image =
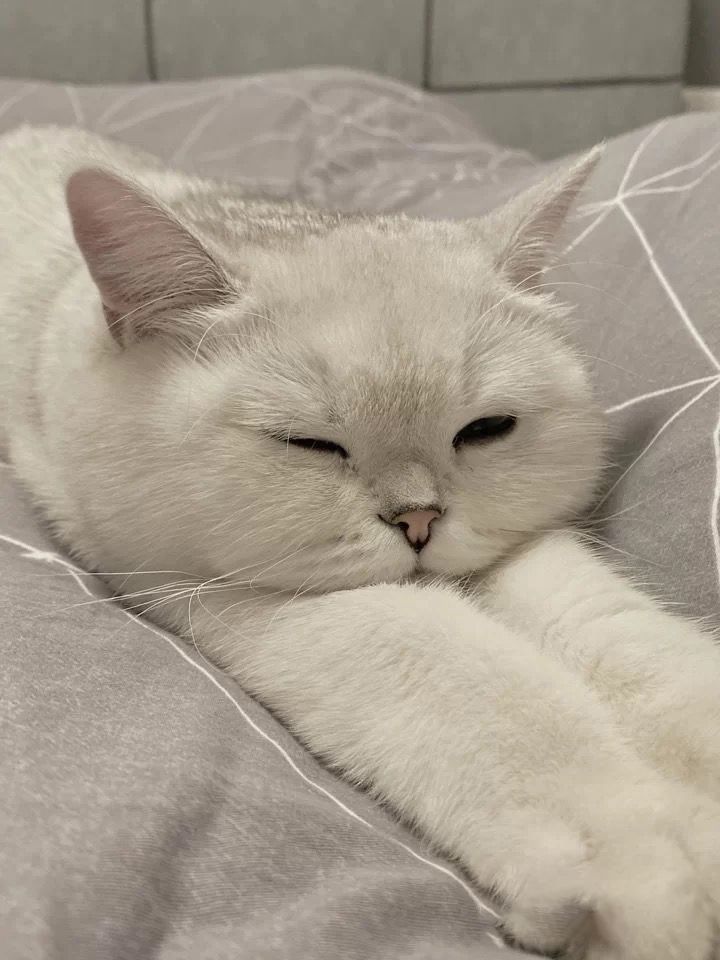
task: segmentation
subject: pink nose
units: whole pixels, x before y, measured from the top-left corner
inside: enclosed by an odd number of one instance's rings
[[[402,528],[409,543],[418,552],[426,545],[430,538],[430,529],[432,521],[442,515],[440,511],[434,508],[413,510],[399,514],[392,518],[391,523]]]

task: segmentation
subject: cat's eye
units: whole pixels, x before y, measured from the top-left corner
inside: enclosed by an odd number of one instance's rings
[[[285,442],[293,445],[320,452],[339,454],[342,458],[346,459],[348,455],[347,451],[340,445],[331,441],[316,438],[296,437],[285,437]]]
[[[516,417],[509,415],[497,415],[478,419],[468,424],[457,433],[453,440],[453,446],[457,448],[466,443],[481,443],[501,437],[511,432],[517,423]]]

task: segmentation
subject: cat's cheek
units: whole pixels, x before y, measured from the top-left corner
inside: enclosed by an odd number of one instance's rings
[[[403,537],[394,535],[397,531],[393,531],[390,537],[384,536],[371,538],[362,552],[358,563],[353,564],[354,569],[358,572],[360,579],[356,586],[385,582],[398,582],[413,576],[417,572],[418,556],[407,544]]]
[[[434,531],[430,541],[420,555],[422,571],[434,574],[460,576],[479,570],[492,564],[506,550],[508,545],[505,539],[489,535],[485,537],[477,534],[459,519],[446,516]]]

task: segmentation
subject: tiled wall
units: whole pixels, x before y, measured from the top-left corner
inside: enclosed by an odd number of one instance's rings
[[[310,65],[341,65],[388,74],[453,99],[496,139],[547,156],[568,152],[681,109],[682,74],[685,61],[688,0],[291,0],[0,0],[0,75],[96,83],[196,78],[211,75],[244,74]],[[705,76],[720,66],[703,35],[711,21],[720,33],[720,0],[696,0],[691,72]]]

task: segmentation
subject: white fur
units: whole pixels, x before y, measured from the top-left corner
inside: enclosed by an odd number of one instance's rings
[[[564,312],[532,288],[547,244],[595,161],[591,157],[482,222],[432,224],[399,218],[346,217],[246,201],[230,188],[164,172],[153,161],[79,132],[23,130],[0,140],[0,299],[5,348],[0,365],[3,447],[65,544],[139,609],[185,636],[275,711],[312,750],[347,777],[370,788],[499,896],[508,933],[528,946],[596,960],[709,960],[720,910],[720,652],[696,626],[668,615],[602,563],[571,532],[553,532],[588,502],[601,462],[601,426],[581,364],[564,336]],[[420,555],[380,516],[433,503],[445,509]],[[512,434],[484,445],[453,448],[454,434],[475,418],[512,413],[519,421]],[[300,449],[283,438],[317,437],[342,445],[350,456]],[[125,178],[79,174],[70,190],[71,224],[62,190],[71,173],[89,165]],[[73,240],[72,226],[97,286]]]

